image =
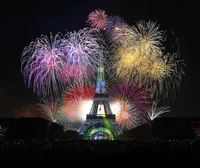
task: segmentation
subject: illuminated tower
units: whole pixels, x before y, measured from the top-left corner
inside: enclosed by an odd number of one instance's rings
[[[94,139],[92,140],[99,139],[114,139],[119,135],[123,133],[121,129],[117,123],[115,119],[115,115],[112,113],[111,108],[109,102],[108,96],[106,92],[106,85],[104,77],[104,67],[102,59],[103,55],[103,50],[99,55],[98,76],[97,75],[96,92],[94,98],[94,100],[89,114],[87,114],[85,123],[83,125],[80,129],[79,131],[79,135],[80,135],[85,139]]]

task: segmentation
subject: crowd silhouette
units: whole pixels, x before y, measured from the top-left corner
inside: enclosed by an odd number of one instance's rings
[[[196,139],[172,139],[150,138],[141,138],[125,140],[92,140],[70,139],[53,139],[38,138],[34,139],[22,139],[24,140],[17,139],[13,140],[9,139],[2,139],[0,142],[0,154],[2,160],[53,160],[73,160],[90,158],[94,159],[98,159],[103,157],[104,159],[119,158],[134,158],[138,160],[145,159],[152,159],[160,161],[168,158],[176,160],[181,159],[183,162],[184,158],[188,160],[198,161],[200,149],[200,140]]]

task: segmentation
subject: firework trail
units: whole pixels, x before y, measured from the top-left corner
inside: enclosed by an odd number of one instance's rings
[[[151,108],[148,110],[147,109],[147,114],[148,114],[150,119],[153,120],[158,117],[165,113],[167,113],[171,111],[170,107],[168,106],[162,106],[158,107],[158,102],[154,103],[153,103]]]
[[[61,91],[64,87],[63,78],[62,73],[63,75],[64,71],[63,67],[65,67],[65,58],[63,54],[60,49],[60,48],[63,44],[63,38],[62,34],[59,33],[54,36],[51,32],[49,37],[44,35],[40,35],[42,36],[29,44],[31,45],[25,47],[22,54],[21,63],[21,71],[23,75],[25,83],[26,84],[27,84],[29,88],[33,87],[33,92],[38,96],[45,97],[49,97],[53,98],[58,96],[60,89]]]

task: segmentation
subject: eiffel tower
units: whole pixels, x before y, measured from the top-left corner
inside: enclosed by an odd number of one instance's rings
[[[106,85],[104,77],[104,67],[102,59],[103,55],[103,51],[99,54],[98,67],[98,73],[96,87],[96,91],[94,96],[94,100],[90,111],[88,115],[87,113],[86,119],[83,125],[80,129],[79,131],[79,135],[85,139],[93,139],[91,140],[100,139],[114,139],[119,135],[123,133],[121,129],[117,123],[115,119],[115,115],[112,112],[109,102],[108,96],[106,92]]]

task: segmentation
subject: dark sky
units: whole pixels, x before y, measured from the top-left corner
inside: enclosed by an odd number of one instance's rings
[[[1,36],[0,45],[1,49],[0,74],[0,117],[33,116],[41,115],[36,112],[34,104],[37,99],[23,82],[23,79],[20,70],[21,63],[20,61],[22,52],[25,46],[42,34],[49,35],[50,32],[55,33],[59,32],[64,33],[67,31],[78,30],[85,27],[88,14],[92,11],[99,8],[105,10],[108,15],[118,15],[125,19],[127,23],[131,25],[140,20],[149,20],[156,21],[160,24],[160,28],[169,32],[173,32],[179,41],[180,57],[185,60],[186,66],[184,69],[185,75],[182,80],[180,89],[177,93],[177,97],[172,106],[172,111],[169,116],[183,117],[186,116],[200,116],[199,103],[200,103],[199,92],[199,49],[198,2],[189,0],[172,1],[168,0],[159,1],[129,0],[78,0],[54,0],[56,1],[41,0],[36,2],[32,0],[20,0],[16,1],[12,0],[4,0],[0,2],[2,15],[1,13]]]

